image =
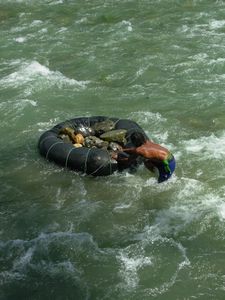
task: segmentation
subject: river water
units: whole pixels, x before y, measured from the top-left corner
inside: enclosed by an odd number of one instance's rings
[[[225,158],[225,1],[206,0],[24,0],[0,0],[0,88],[1,132],[0,187],[0,300],[53,299],[59,300],[74,299],[117,299],[122,300],[157,299],[161,300],[200,299],[224,299],[225,289]],[[155,177],[141,166],[135,174],[125,172],[102,178],[90,178],[61,168],[43,159],[38,153],[37,143],[41,133],[70,117],[103,115],[134,120],[143,128],[152,140],[165,146],[173,152],[177,161],[177,168],[174,176],[167,182],[158,185]]]

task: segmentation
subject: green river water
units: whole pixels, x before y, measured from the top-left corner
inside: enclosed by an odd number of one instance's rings
[[[1,137],[0,154],[0,300],[25,300],[29,299],[80,300],[138,300],[225,299],[225,104],[225,1],[215,0],[0,0],[0,131]],[[177,162],[176,174],[167,182],[159,184],[154,176],[142,166],[133,174],[125,172],[106,177],[96,178],[80,175],[49,162],[39,155],[37,147],[38,139],[44,131],[65,120],[76,117],[102,115],[134,120],[143,128],[152,140],[170,149],[175,155]]]

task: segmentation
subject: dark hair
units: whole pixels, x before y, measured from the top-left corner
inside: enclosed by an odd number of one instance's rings
[[[143,133],[139,132],[134,132],[133,134],[132,132],[130,139],[131,137],[131,142],[136,146],[134,147],[138,147],[145,143],[147,139],[146,138]]]

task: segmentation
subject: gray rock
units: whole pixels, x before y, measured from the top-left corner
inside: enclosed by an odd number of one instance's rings
[[[94,147],[107,149],[109,143],[108,142],[101,139],[95,136],[89,136],[84,139],[84,146],[89,148],[90,147]]]
[[[126,144],[126,138],[125,138],[127,130],[123,129],[119,129],[117,130],[112,130],[105,133],[101,135],[100,134],[100,138],[106,141],[111,142],[115,142],[123,144]]]
[[[107,120],[100,122],[95,123],[92,127],[92,129],[96,132],[94,133],[98,136],[102,134],[115,128],[115,122],[112,122],[114,121],[107,119],[109,120]]]
[[[122,151],[123,150],[122,146],[115,142],[110,142],[108,148],[108,150],[111,150],[117,152],[118,151]]]
[[[93,129],[90,127],[82,125],[80,125],[76,128],[75,132],[76,130],[76,133],[79,133],[83,135],[84,137],[93,136],[95,135],[95,133],[94,129]]]
[[[58,137],[63,140],[64,143],[68,143],[72,144],[72,142],[69,136],[64,134],[59,134],[59,136]]]

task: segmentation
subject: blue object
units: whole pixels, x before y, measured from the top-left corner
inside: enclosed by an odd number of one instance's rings
[[[175,169],[176,165],[176,162],[174,156],[173,156],[167,160],[164,160],[161,164],[157,164],[157,168],[159,172],[159,176],[158,181],[160,183],[169,179],[173,173]]]

